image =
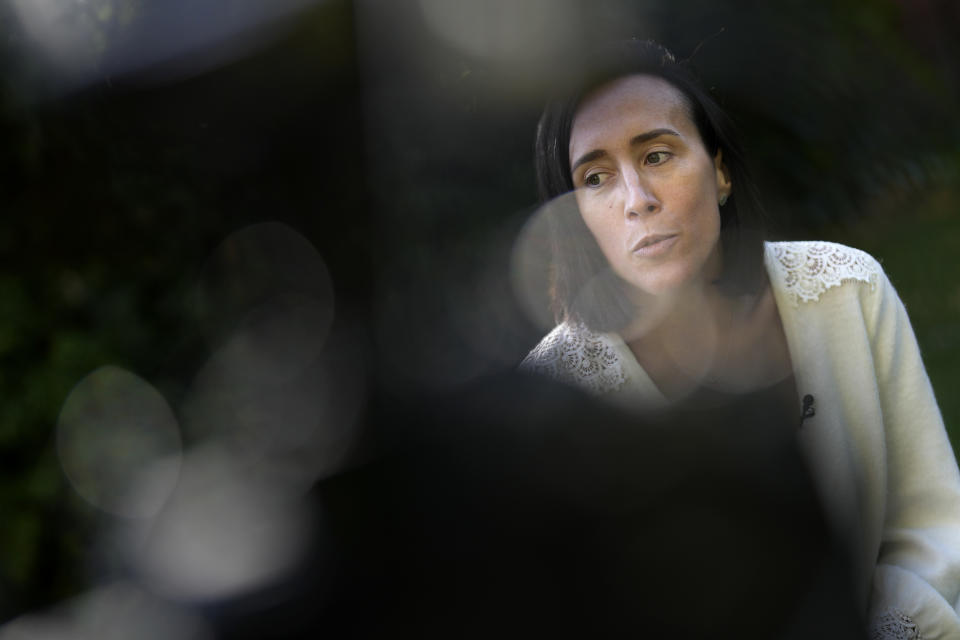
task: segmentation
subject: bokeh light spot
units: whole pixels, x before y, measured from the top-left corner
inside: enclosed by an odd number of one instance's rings
[[[555,324],[549,295],[552,254],[550,235],[551,216],[562,215],[560,211],[561,207],[577,207],[574,194],[570,193],[552,200],[541,207],[531,216],[517,237],[511,259],[511,282],[514,294],[520,306],[534,325],[544,330],[551,329]]]
[[[254,477],[219,446],[211,445],[191,451],[185,459],[180,484],[163,512],[151,522],[141,526],[148,531],[131,531],[127,551],[132,566],[153,589],[175,600],[206,601],[236,596],[270,583],[295,565],[305,549],[309,528],[306,515],[284,490]]]
[[[333,319],[334,299],[332,282],[323,259],[311,243],[293,228],[279,222],[268,222],[249,226],[233,233],[222,242],[205,264],[196,299],[201,325],[213,345],[218,347],[226,337],[242,341],[244,332],[258,334],[257,340],[262,345],[273,345],[280,348],[281,355],[290,353],[283,345],[293,342],[282,335],[289,329],[293,329],[299,350],[315,354],[326,338]],[[233,334],[239,328],[240,336]]]
[[[66,399],[59,416],[57,428],[57,450],[63,471],[79,495],[95,506],[112,514],[130,517],[147,517],[153,515],[162,505],[177,481],[182,444],[178,424],[165,399],[148,383],[134,374],[115,366],[104,366],[94,371],[77,383]],[[154,482],[152,491],[140,500],[130,501],[129,490],[140,473],[161,459],[166,461]]]
[[[476,2],[472,0],[420,0],[419,4],[425,20],[437,34],[464,52],[477,56],[505,61],[545,57],[574,41],[578,26],[576,3],[570,0],[490,0],[486,2]]]
[[[159,599],[133,584],[125,582],[117,582],[85,593],[42,614],[31,614],[15,619],[0,629],[0,640],[212,640],[213,636],[208,627],[200,618],[181,607]]]

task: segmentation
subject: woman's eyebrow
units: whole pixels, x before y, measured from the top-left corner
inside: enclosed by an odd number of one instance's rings
[[[679,133],[671,129],[663,128],[659,128],[643,133],[637,135],[630,140],[630,146],[636,146],[663,135],[668,135],[680,137]],[[579,158],[572,166],[571,173],[575,171],[579,166],[583,164],[607,155],[607,152],[601,149],[597,149],[586,153]]]
[[[573,165],[571,169],[571,173],[573,172],[581,165],[607,155],[607,152],[603,150],[598,149],[589,152],[581,156]]]
[[[680,137],[680,134],[674,130],[665,128],[662,128],[656,129],[638,135],[631,139],[630,144],[632,147],[643,143],[660,136],[665,135]]]

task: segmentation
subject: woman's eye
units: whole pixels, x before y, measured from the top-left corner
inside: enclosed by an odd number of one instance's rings
[[[584,185],[592,187],[600,186],[602,183],[602,179],[600,173],[596,173],[588,176],[584,179]]]
[[[670,156],[669,152],[663,151],[655,151],[650,153],[646,156],[646,160],[648,164],[652,165],[656,165],[663,164]]]

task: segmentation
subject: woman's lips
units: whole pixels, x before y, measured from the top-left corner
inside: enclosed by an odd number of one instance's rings
[[[655,235],[646,236],[633,246],[632,252],[634,255],[642,257],[653,257],[666,252],[674,245],[679,236],[676,234],[657,234]]]

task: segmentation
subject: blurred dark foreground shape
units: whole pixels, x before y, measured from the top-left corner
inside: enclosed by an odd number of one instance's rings
[[[844,558],[827,528],[794,439],[798,416],[784,415],[773,394],[743,397],[711,409],[683,409],[640,417],[602,406],[568,388],[527,376],[508,375],[487,380],[455,395],[412,402],[380,401],[369,410],[370,440],[378,451],[368,462],[318,484],[314,495],[321,531],[310,559],[284,586],[223,606],[214,613],[221,638],[401,637],[474,638],[512,637],[541,638],[652,637],[687,638],[863,638]]]

